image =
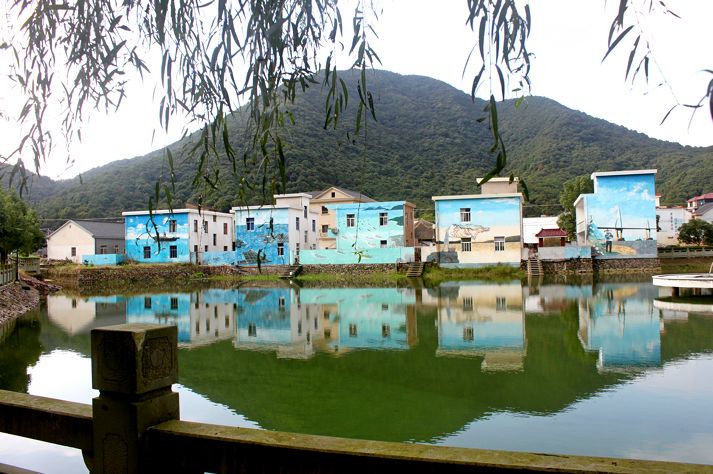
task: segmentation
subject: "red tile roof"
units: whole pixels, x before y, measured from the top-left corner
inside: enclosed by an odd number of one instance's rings
[[[694,197],[688,200],[688,202],[696,201],[697,200],[704,199],[708,200],[709,199],[713,199],[713,192],[709,193]]]
[[[556,229],[542,229],[534,236],[539,238],[550,237],[565,237],[568,235],[564,231],[558,228]]]

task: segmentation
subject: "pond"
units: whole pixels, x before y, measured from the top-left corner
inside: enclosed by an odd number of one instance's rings
[[[265,288],[209,289],[103,296],[49,295],[46,306],[19,321],[16,328],[0,345],[0,387],[4,389],[87,403],[98,393],[91,388],[90,329],[129,321],[177,325],[179,342],[179,385],[182,419],[255,428],[355,438],[522,451],[665,460],[713,464],[713,316],[694,305],[676,306],[665,291],[646,283],[559,284],[528,286],[515,283],[447,282],[433,288]],[[0,462],[47,472],[75,472],[85,470],[79,451],[0,434]]]

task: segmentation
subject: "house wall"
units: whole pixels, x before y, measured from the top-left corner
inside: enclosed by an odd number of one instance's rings
[[[486,198],[445,199],[435,201],[437,252],[429,255],[427,261],[434,261],[445,267],[471,267],[497,264],[520,265],[522,243],[521,238],[522,227],[521,220],[522,210],[520,196],[507,197],[494,195]],[[461,208],[470,209],[470,222],[461,221]],[[504,250],[496,250],[495,237],[505,237]],[[471,238],[471,251],[463,251],[462,238]]]
[[[659,217],[658,226],[660,229],[656,234],[657,246],[678,245],[678,232],[681,226],[686,223],[691,219],[691,213],[687,211],[684,207],[660,207],[656,209],[656,213]]]
[[[523,232],[523,244],[538,244],[538,239],[535,235],[544,229],[558,229],[557,218],[556,216],[549,216],[545,217],[522,218]]]
[[[232,214],[221,213],[210,211],[203,211],[200,213],[196,210],[190,210],[188,213],[188,233],[189,241],[188,243],[190,251],[195,253],[210,252],[232,251],[232,243],[234,240],[234,227]],[[203,221],[207,222],[208,230],[204,232]],[[216,237],[216,245],[213,244],[213,233]],[[198,224],[196,232],[195,221],[196,220]],[[227,231],[223,225],[227,223]]]
[[[167,214],[154,214],[152,222],[148,213],[139,215],[125,215],[125,242],[127,259],[142,263],[187,263],[191,261],[190,253],[192,250],[189,239],[189,217],[187,213]],[[176,220],[176,232],[170,232],[168,223],[171,219]],[[177,251],[175,259],[170,257],[170,246],[176,246]],[[144,247],[149,247],[150,253],[149,259],[144,257]],[[169,240],[156,241],[155,237],[157,231],[161,237]]]
[[[118,239],[96,238],[95,241],[95,254],[125,254],[125,239]],[[104,252],[102,252],[102,247],[104,247]]]
[[[310,201],[310,210],[318,215],[317,227],[318,237],[318,248],[322,249],[331,248],[336,248],[336,234],[331,231],[337,228],[336,217],[336,211],[329,205],[356,203],[361,201],[335,188],[330,188],[324,192],[318,197]],[[323,225],[327,225],[330,230],[326,233],[321,232]],[[370,198],[363,197],[361,202],[372,201]],[[323,213],[323,207],[327,209],[327,213]],[[334,192],[334,197],[331,196]]]
[[[76,263],[81,263],[83,255],[93,255],[95,252],[95,243],[93,237],[85,230],[72,222],[69,222],[50,236],[47,240],[47,253],[48,259],[55,260],[62,260],[67,259]],[[76,250],[74,258],[72,255],[72,247]]]
[[[596,248],[598,258],[656,258],[656,219],[654,173],[605,176],[595,176],[595,193],[583,195],[586,231],[579,245],[590,245]],[[611,252],[606,249],[606,233],[608,229],[613,235]],[[620,240],[617,240],[616,227],[623,228]],[[579,208],[576,219],[580,220]]]
[[[390,202],[375,202],[355,204],[344,204],[336,206],[338,234],[337,239],[337,250],[359,250],[381,248],[383,240],[388,248],[405,246],[406,242],[405,236],[406,232],[404,225],[405,207],[403,201],[392,201]],[[355,215],[355,224],[352,228],[347,226],[347,215]],[[387,219],[385,225],[380,224],[380,213],[387,213]],[[410,215],[411,230],[410,235],[413,240],[413,211]]]
[[[259,209],[235,209],[236,261],[238,265],[257,265],[257,255],[261,255],[261,264],[268,265],[281,265],[293,263],[294,244],[297,237],[295,230],[290,231],[290,225],[294,226],[294,220],[297,213],[285,208],[264,207]],[[254,218],[254,230],[247,230],[247,218]],[[285,247],[283,256],[278,255],[278,243],[282,243]]]
[[[232,251],[219,251],[215,252],[203,252],[200,256],[200,263],[204,265],[217,266],[225,265],[226,266],[232,266],[236,264],[236,252]]]
[[[315,265],[354,264],[390,264],[400,262],[406,263],[414,261],[414,247],[394,247],[392,248],[372,248],[356,251],[353,249],[344,250],[334,249],[322,249],[302,251],[300,254],[300,263],[307,265]]]
[[[125,254],[98,254],[96,255],[82,255],[82,262],[84,265],[107,266],[114,266],[123,263],[125,260]]]

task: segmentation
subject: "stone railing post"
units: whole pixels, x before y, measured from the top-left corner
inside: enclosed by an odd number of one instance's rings
[[[177,327],[148,324],[126,324],[93,329],[91,335],[92,365],[92,386],[101,392],[93,401],[94,449],[91,472],[96,473],[130,473],[147,471],[147,455],[144,451],[144,432],[151,426],[173,419],[179,419],[179,396],[170,388],[178,379],[177,356]]]

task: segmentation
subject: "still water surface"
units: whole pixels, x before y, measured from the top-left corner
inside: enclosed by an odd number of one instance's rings
[[[16,329],[0,346],[0,388],[87,403],[98,393],[91,389],[90,329],[129,321],[178,325],[181,419],[247,427],[356,438],[525,451],[713,463],[713,317],[710,313],[682,311],[660,301],[659,289],[647,283],[601,283],[594,285],[545,285],[530,287],[513,283],[450,282],[431,289],[395,288],[246,288],[104,296],[49,295],[46,307],[19,322]],[[85,469],[79,451],[4,435],[0,435],[0,462],[48,472],[80,472]]]

